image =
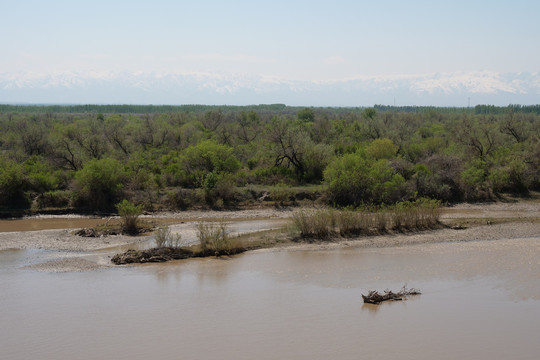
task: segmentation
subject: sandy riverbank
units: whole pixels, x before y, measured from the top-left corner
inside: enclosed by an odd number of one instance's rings
[[[72,234],[75,229],[93,225],[87,220],[94,220],[96,224],[104,224],[108,218],[98,218],[84,217],[77,215],[54,216],[46,215],[41,215],[28,218],[11,220],[2,220],[0,228],[0,250],[13,249],[36,249],[74,251],[92,251],[122,246],[131,244],[136,245],[147,241],[152,235],[131,236],[119,235],[103,237],[83,237]],[[141,216],[142,220],[158,223],[169,223],[173,232],[187,232],[191,234],[194,230],[185,224],[192,224],[198,221],[209,221],[222,219],[237,222],[243,221],[248,222],[261,220],[276,221],[288,219],[292,216],[293,210],[281,210],[268,208],[264,209],[233,211],[190,211],[161,213]],[[67,228],[56,228],[61,225],[62,219],[64,219]],[[25,231],[13,231],[13,229],[35,229],[39,230]],[[44,230],[44,227],[51,223],[54,228]],[[81,225],[77,226],[79,219]],[[10,225],[10,221],[16,223]]]
[[[522,222],[518,223],[507,223],[496,225],[489,225],[477,226],[461,230],[447,229],[434,230],[414,233],[403,233],[337,240],[332,242],[325,242],[309,244],[304,243],[295,245],[288,246],[287,250],[291,251],[298,250],[322,250],[347,247],[361,247],[368,248],[400,246],[429,243],[448,242],[480,241],[485,240],[517,239],[524,238],[540,238],[540,223],[536,222]],[[276,251],[276,249],[264,249],[259,251]]]
[[[348,239],[338,239],[332,242],[308,244],[294,244],[258,251],[281,251],[285,248],[289,251],[310,249],[321,250],[342,247],[385,247],[424,243],[527,238],[538,238],[540,234],[540,203],[533,201],[525,201],[513,203],[461,204],[443,209],[442,222],[465,223],[469,220],[476,221],[475,225],[459,230],[445,229],[406,234],[396,234]],[[15,249],[39,249],[89,253],[116,249],[122,246],[136,246],[149,241],[151,235],[133,237],[121,235],[95,238],[87,238],[73,235],[73,229],[46,229],[48,230],[0,232],[0,250]],[[232,221],[256,222],[265,220],[284,221],[292,216],[295,210],[260,209],[245,211],[191,211],[145,215],[146,220],[165,220],[169,223],[177,223],[171,226],[172,230],[187,235],[193,232],[192,223],[198,220],[225,219]],[[102,261],[97,263],[79,257],[74,258],[64,258],[37,265],[31,265],[34,269],[44,271],[83,271],[101,268],[109,265]],[[39,216],[28,220],[39,221],[48,217]],[[245,232],[257,231],[257,225]],[[505,219],[501,224],[496,219]]]

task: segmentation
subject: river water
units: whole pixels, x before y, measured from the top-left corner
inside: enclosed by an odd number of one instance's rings
[[[112,268],[78,273],[44,273],[20,268],[33,262],[67,255],[39,250],[8,250],[0,252],[0,350],[2,359],[374,359],[538,359],[540,349],[540,238],[454,243],[427,244],[394,248],[258,251],[223,259],[193,259],[186,261]],[[423,294],[404,301],[370,305],[363,304],[361,294],[373,289],[398,291],[404,284],[421,290]]]

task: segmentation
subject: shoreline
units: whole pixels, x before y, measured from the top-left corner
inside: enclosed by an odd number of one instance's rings
[[[504,239],[533,238],[540,238],[540,202],[517,202],[515,203],[461,204],[443,209],[441,222],[445,224],[466,224],[464,229],[447,228],[417,232],[384,234],[373,236],[363,236],[352,238],[336,238],[330,241],[300,242],[287,241],[274,244],[268,247],[249,251],[256,252],[318,250],[327,250],[351,247],[366,248],[392,247],[430,243],[476,241],[484,241]],[[106,257],[117,252],[124,251],[131,247],[140,247],[149,241],[153,235],[129,236],[123,235],[89,238],[73,235],[74,228],[27,231],[0,232],[0,251],[13,250],[35,249],[70,252],[74,253],[73,257],[63,258],[29,266],[34,270],[51,272],[66,271],[87,271],[117,266],[107,262]],[[298,208],[291,209],[270,209],[227,211],[187,211],[176,213],[164,213],[141,216],[145,220],[157,220],[162,223],[168,223],[174,231],[183,233],[190,224],[199,220],[208,221],[223,219],[233,222],[271,221],[284,223]],[[39,221],[47,217],[28,218],[27,221]],[[250,229],[243,234],[257,233],[257,229]]]

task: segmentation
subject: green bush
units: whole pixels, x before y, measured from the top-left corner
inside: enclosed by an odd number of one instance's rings
[[[443,183],[438,173],[433,173],[425,164],[418,164],[414,167],[415,173],[412,177],[412,182],[414,186],[414,189],[418,196],[437,198],[443,200],[452,200],[452,190],[450,185]]]
[[[468,164],[468,165],[461,174],[463,190],[466,199],[471,200],[478,200],[485,199],[490,197],[489,189],[489,185],[487,182],[488,171],[487,170],[487,164],[484,160],[477,159]]]
[[[408,197],[407,190],[405,186],[405,180],[402,175],[396,173],[394,169],[390,165],[389,161],[385,159],[381,159],[371,164],[368,174],[370,180],[367,186],[365,202],[383,203],[390,204],[404,199]]]
[[[166,192],[164,201],[165,205],[170,209],[175,210],[185,210],[192,206],[196,204],[198,200],[196,190],[192,189],[175,188]]]
[[[39,209],[50,208],[65,208],[69,206],[71,201],[71,194],[69,191],[61,190],[55,190],[53,191],[49,191],[42,194],[37,197],[37,204]]]
[[[185,185],[195,187],[203,187],[208,173],[212,173],[216,174],[227,173],[234,174],[240,167],[240,163],[234,154],[234,149],[230,146],[219,144],[211,140],[205,140],[194,146],[189,147],[181,154],[180,159],[181,169],[183,172]]]
[[[294,195],[290,187],[283,183],[279,183],[269,188],[269,193],[270,199],[277,205],[281,206],[285,206],[292,200],[294,200]]]
[[[347,154],[337,158],[328,165],[324,173],[324,178],[328,188],[328,193],[330,202],[338,205],[345,206],[349,205],[358,206],[367,200],[368,189],[371,181],[368,176],[368,165],[363,156],[357,152],[353,154]]]
[[[11,160],[4,158],[0,154],[0,208],[3,208],[7,210],[18,209],[26,209],[30,207],[30,200],[26,192],[27,188],[27,182],[24,173],[23,166]]]
[[[273,185],[281,183],[287,183],[295,181],[295,174],[293,170],[284,166],[269,166],[271,167],[257,168],[252,172],[255,182],[260,184]]]
[[[44,160],[37,157],[33,157],[24,162],[24,170],[26,174],[28,181],[29,188],[33,191],[39,194],[57,189],[59,185],[59,180],[56,175],[53,171],[44,161]]]
[[[463,167],[463,161],[454,155],[445,155],[437,154],[426,159],[425,164],[431,174],[425,178],[427,191],[425,192],[418,191],[418,196],[438,199],[442,201],[460,201],[463,197],[463,189],[461,184],[462,182],[460,175]]]
[[[220,208],[232,205],[236,200],[236,189],[234,179],[230,174],[217,174],[212,172],[207,174],[203,184],[204,196],[205,202],[210,206]]]
[[[341,206],[360,206],[365,203],[391,203],[408,198],[411,195],[407,188],[405,179],[390,166],[389,160],[383,159],[376,161],[366,160],[363,153],[359,152],[352,154],[347,154],[334,160],[325,170],[325,181],[328,187],[328,197],[332,203]]]
[[[115,205],[121,218],[123,231],[129,234],[136,234],[139,232],[138,219],[143,211],[143,205],[135,205],[128,201],[129,200],[124,199],[119,203]]]
[[[375,139],[367,146],[366,151],[367,155],[377,160],[382,159],[390,159],[396,156],[397,151],[399,147],[395,145],[392,140],[385,138],[382,139]]]
[[[113,206],[119,199],[124,182],[126,182],[127,174],[122,164],[118,160],[107,158],[97,160],[91,160],[80,170],[75,175],[77,201],[82,206],[94,210],[112,210]]]

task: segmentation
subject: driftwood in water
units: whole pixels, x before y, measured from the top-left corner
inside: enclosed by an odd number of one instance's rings
[[[162,262],[198,257],[225,256],[239,254],[248,250],[247,248],[239,247],[218,251],[208,249],[204,250],[194,250],[187,248],[160,247],[143,250],[135,250],[131,249],[112,257],[111,262],[118,265],[137,263]]]
[[[111,260],[114,264],[119,265],[135,263],[162,262],[193,257],[193,252],[189,250],[162,247],[164,248],[155,248],[147,250],[143,250],[139,251],[131,249],[128,250],[123,253],[115,255]]]
[[[117,228],[109,228],[101,229],[99,230],[93,227],[89,227],[91,228],[83,228],[74,232],[74,234],[79,236],[86,237],[97,237],[113,235],[119,235],[122,233],[120,228],[116,229]]]
[[[379,304],[384,301],[399,301],[407,298],[407,296],[414,295],[418,295],[422,293],[417,289],[408,289],[404,286],[399,292],[395,293],[387,289],[383,293],[379,293],[379,292],[375,290],[369,291],[367,296],[362,294],[363,299],[365,303],[375,304]]]

